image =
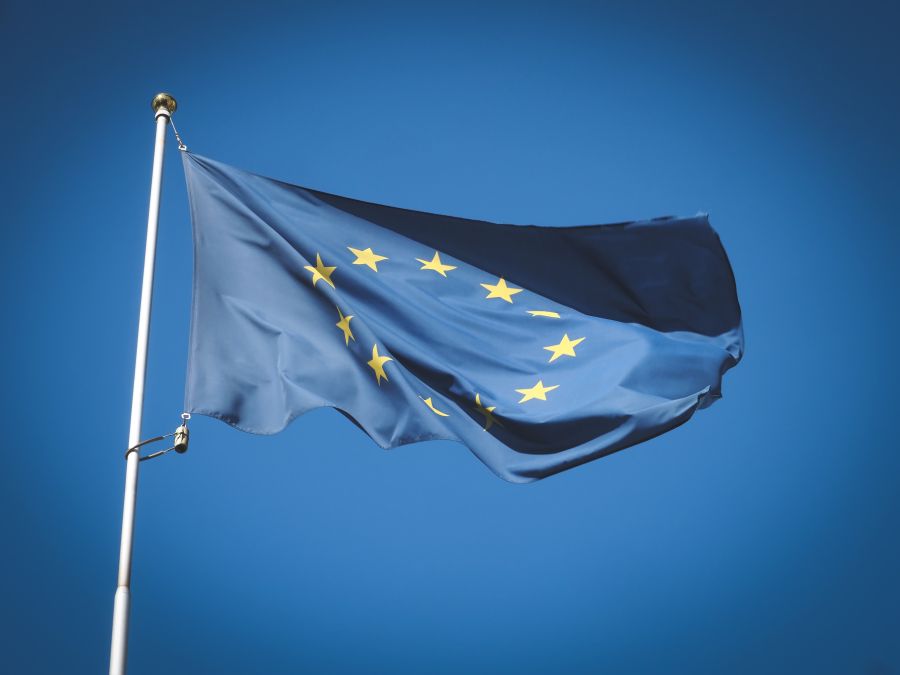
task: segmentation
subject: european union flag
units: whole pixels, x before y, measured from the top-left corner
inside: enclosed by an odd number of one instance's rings
[[[343,412],[384,449],[433,438],[464,442],[494,473],[515,483],[535,480],[628,447],[676,427],[719,397],[723,373],[740,361],[743,345],[741,318],[732,271],[722,246],[705,215],[578,227],[517,226],[457,218],[373,204],[311,190],[256,175],[193,154],[183,153],[194,227],[195,263],[186,410],[212,416],[250,433],[273,434],[310,409],[329,405]]]

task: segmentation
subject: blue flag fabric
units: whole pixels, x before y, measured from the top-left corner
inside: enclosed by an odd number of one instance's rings
[[[501,478],[516,482],[533,481],[646,440],[681,424],[720,396],[721,376],[740,360],[744,342],[733,273],[720,241],[705,215],[590,226],[552,227],[506,225],[388,207],[323,193],[258,176],[194,154],[183,153],[194,228],[195,266],[186,401],[187,411],[216,417],[242,430],[263,434],[277,433],[300,414],[323,405],[339,409],[384,449],[433,438],[461,441]]]

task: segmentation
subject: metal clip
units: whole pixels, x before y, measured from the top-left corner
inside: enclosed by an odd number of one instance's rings
[[[187,426],[187,422],[190,418],[190,414],[186,413],[182,413],[182,424],[174,431],[174,438],[173,447],[175,451],[181,454],[185,453],[188,449],[189,439],[189,431]]]
[[[190,418],[190,414],[185,412],[181,414],[182,423],[178,426],[174,432],[142,441],[128,449],[125,453],[125,459],[127,460],[130,453],[138,451],[140,447],[162,440],[169,437],[174,437],[173,445],[167,449],[158,451],[145,456],[139,456],[139,461],[143,461],[161,456],[174,450],[180,454],[184,454],[188,450],[189,436],[189,432],[187,427],[187,423]]]

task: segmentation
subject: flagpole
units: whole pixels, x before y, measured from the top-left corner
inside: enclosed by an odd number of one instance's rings
[[[156,132],[152,172],[138,332],[128,448],[132,448],[140,442],[146,368],[147,361],[160,198],[165,144],[166,128],[177,105],[175,99],[168,94],[162,93],[154,97],[151,104],[155,114]],[[139,462],[139,452],[128,452],[127,458],[118,578],[118,585],[115,593],[109,675],[124,675],[126,668],[133,541]]]

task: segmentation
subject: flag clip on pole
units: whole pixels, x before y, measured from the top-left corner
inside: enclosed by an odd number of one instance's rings
[[[138,331],[128,447],[131,448],[140,443],[141,428],[149,336],[162,174],[163,168],[166,128],[177,105],[175,100],[170,94],[160,93],[153,98],[151,105],[155,115],[156,125],[155,145],[152,171]],[[126,667],[134,522],[140,457],[137,452],[129,452],[127,456],[122,526],[117,589],[115,593],[109,675],[124,675]]]
[[[181,415],[182,422],[174,432],[144,440],[131,447],[126,450],[124,458],[127,461],[131,453],[137,452],[144,446],[169,438],[173,438],[173,445],[165,449],[154,452],[148,455],[139,457],[139,461],[143,461],[151,459],[167,454],[172,451],[183,454],[187,451],[189,443],[189,430],[187,425],[192,415],[186,412]]]

